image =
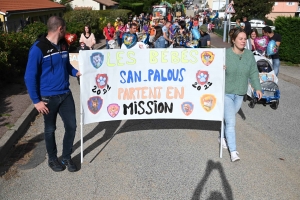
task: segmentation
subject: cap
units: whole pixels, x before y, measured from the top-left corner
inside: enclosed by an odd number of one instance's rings
[[[205,32],[209,31],[207,30],[207,26],[205,25],[201,25],[200,27],[200,31]]]
[[[241,22],[243,23],[240,23],[241,28],[242,27],[245,27],[245,23]]]

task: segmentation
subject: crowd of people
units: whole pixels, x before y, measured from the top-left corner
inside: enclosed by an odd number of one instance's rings
[[[102,31],[106,41],[106,48],[108,49],[117,47],[121,48],[124,42],[124,36],[128,33],[134,34],[137,38],[136,41],[145,43],[148,48],[166,48],[170,47],[175,48],[199,48],[210,47],[211,43],[210,37],[210,33],[214,32],[215,25],[214,18],[210,18],[210,11],[204,11],[203,13],[199,13],[193,17],[189,16],[183,17],[158,17],[154,18],[151,14],[130,16],[126,19],[117,18],[114,24],[108,22]],[[80,41],[81,44],[87,46],[87,49],[93,49],[94,41],[95,36],[91,33],[90,26],[86,25],[83,34],[81,34]],[[110,46],[110,41],[115,41],[116,46],[112,47]],[[134,27],[135,31],[132,30]]]

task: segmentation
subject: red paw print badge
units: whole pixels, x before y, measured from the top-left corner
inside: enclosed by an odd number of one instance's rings
[[[203,85],[204,85],[208,82],[209,76],[209,75],[208,71],[199,70],[196,74],[196,77],[198,84]]]
[[[97,74],[96,79],[96,83],[97,87],[101,89],[105,88],[108,82],[108,78],[107,74]]]

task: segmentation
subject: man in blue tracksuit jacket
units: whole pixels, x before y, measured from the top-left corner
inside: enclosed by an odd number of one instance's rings
[[[45,127],[44,131],[46,147],[48,155],[48,164],[51,169],[56,172],[65,170],[65,166],[72,172],[77,171],[77,169],[71,158],[72,149],[75,136],[76,128],[75,106],[72,94],[69,88],[69,75],[74,76],[81,76],[80,72],[71,65],[69,59],[68,45],[65,39],[66,25],[64,20],[56,15],[49,18],[47,24],[48,34],[40,37],[32,46],[30,50],[25,75],[25,81],[30,97],[39,113],[43,113]],[[56,122],[57,114],[59,114],[63,121],[65,129],[63,144],[62,161],[59,163],[57,156],[57,150],[55,138]]]

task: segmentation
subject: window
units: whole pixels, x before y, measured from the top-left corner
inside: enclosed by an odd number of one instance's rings
[[[289,6],[293,6],[294,4],[294,2],[287,2],[288,7]]]
[[[278,2],[274,2],[276,3],[273,5],[277,6],[278,4]]]

